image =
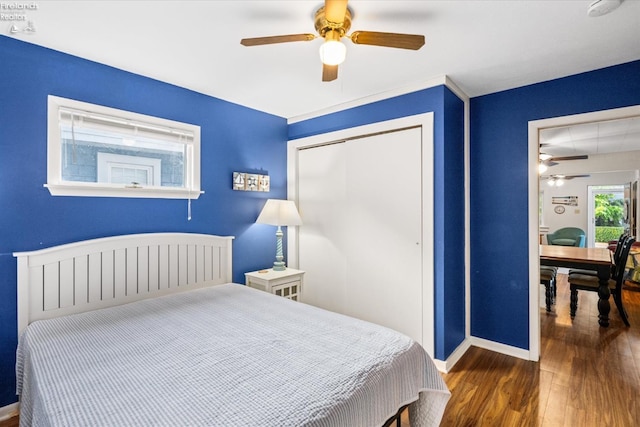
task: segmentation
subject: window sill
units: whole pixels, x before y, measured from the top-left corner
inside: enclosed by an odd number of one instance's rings
[[[85,184],[44,184],[52,196],[73,196],[96,197],[114,197],[139,198],[187,199],[196,200],[205,191],[171,188],[131,187],[109,186]]]

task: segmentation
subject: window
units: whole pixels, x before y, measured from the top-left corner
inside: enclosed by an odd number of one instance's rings
[[[116,184],[120,184],[136,186],[153,186],[160,182],[161,160],[153,158],[112,154],[99,152],[97,160],[97,181]]]
[[[48,97],[48,181],[46,186],[53,195],[125,197],[147,197],[197,199],[201,193],[200,188],[200,128],[197,126],[52,96]]]

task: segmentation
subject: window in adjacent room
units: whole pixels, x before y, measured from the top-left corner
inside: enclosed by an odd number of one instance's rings
[[[52,96],[48,98],[48,181],[46,185],[52,195],[173,198],[196,199],[200,196],[200,130],[198,126]]]

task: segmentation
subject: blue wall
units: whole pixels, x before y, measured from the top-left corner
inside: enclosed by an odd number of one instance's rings
[[[434,189],[435,309],[435,358],[445,360],[465,338],[464,239],[464,103],[443,85],[433,88],[419,91],[292,124],[289,127],[289,138],[293,139],[429,112],[434,112]]]
[[[237,105],[164,83],[6,37],[0,35],[0,145],[2,149],[0,162],[0,407],[15,402],[16,296],[16,264],[12,252],[31,250],[74,241],[119,234],[174,231],[234,235],[234,281],[244,283],[243,272],[271,266],[275,255],[275,227],[253,224],[266,198],[286,198],[286,154],[287,124],[285,119]],[[52,197],[42,184],[46,183],[47,149],[47,98],[48,94],[194,124],[201,126],[201,187],[206,193],[192,203],[192,220],[187,222],[187,200],[72,197]],[[232,191],[232,171],[270,174],[272,190],[268,193]]]
[[[471,335],[525,349],[529,349],[528,214],[528,121],[622,107],[640,104],[640,60],[630,63],[471,99],[470,169],[471,198]]]
[[[266,198],[286,197],[286,140],[428,112],[434,112],[435,299],[436,357],[445,360],[464,338],[464,174],[463,103],[444,85],[288,125],[284,119],[167,84],[9,38],[0,35],[0,147],[0,355],[0,407],[15,402],[16,292],[16,265],[12,253],[80,240],[118,234],[165,231],[183,231],[237,236],[234,245],[234,281],[243,282],[243,272],[272,265],[274,248],[274,227],[253,224]],[[532,120],[640,104],[640,61],[472,99],[471,104],[471,335],[525,349],[529,347],[528,322],[527,123]],[[43,185],[46,181],[46,107],[49,94],[199,125],[202,131],[202,187],[205,193],[193,203],[193,219],[188,222],[186,200],[65,197],[52,197]],[[271,176],[271,193],[234,192],[231,188],[232,171],[267,173]]]

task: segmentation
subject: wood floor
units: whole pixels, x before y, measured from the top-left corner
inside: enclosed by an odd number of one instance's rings
[[[631,287],[623,292],[625,307],[628,311],[631,327],[625,327],[611,299],[610,328],[599,328],[597,320],[597,294],[593,292],[580,292],[578,310],[573,321],[569,314],[569,291],[566,275],[559,275],[557,300],[550,314],[541,308],[541,360],[536,363],[510,357],[474,347],[470,349],[444,378],[452,393],[441,426],[602,426],[628,427],[640,425],[640,287]]]
[[[541,361],[535,363],[472,347],[444,378],[452,393],[441,426],[596,426],[628,427],[640,425],[640,287],[631,287],[623,292],[631,324],[630,329],[624,326],[613,303],[610,315],[610,328],[599,328],[597,321],[597,294],[592,292],[580,292],[578,312],[574,320],[569,317],[569,290],[565,275],[559,275],[557,300],[550,314],[541,308]],[[17,427],[17,418],[0,423],[0,427]],[[402,427],[410,427],[405,410],[402,419]]]
[[[0,421],[0,427],[18,427],[19,425],[19,419],[16,415],[16,417],[14,417],[4,421]]]

